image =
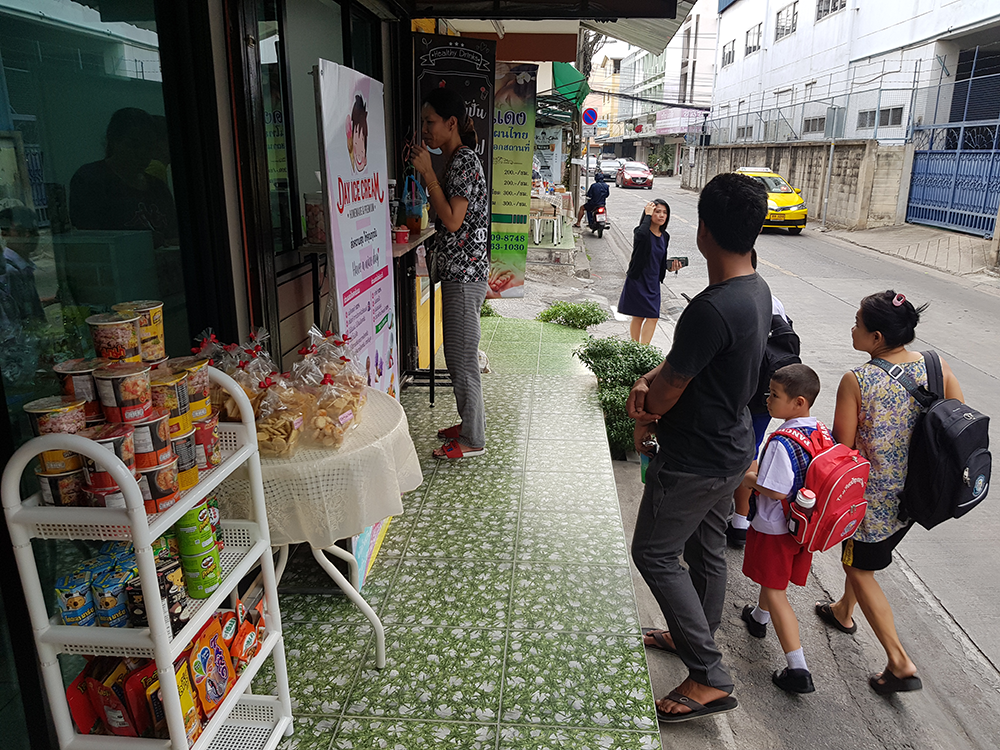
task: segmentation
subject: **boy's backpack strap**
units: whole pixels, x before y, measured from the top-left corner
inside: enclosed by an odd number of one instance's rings
[[[894,380],[907,390],[912,397],[924,408],[929,407],[934,401],[938,400],[935,394],[917,385],[900,364],[894,364],[880,358],[872,358],[869,363],[883,370]],[[928,381],[930,385],[931,370],[929,358],[925,357],[928,369]],[[936,354],[932,352],[933,357],[937,362],[936,367],[940,371],[940,362]]]
[[[833,446],[835,442],[827,427],[821,422],[817,420],[817,428],[807,430],[796,428],[786,428],[775,431],[772,436],[779,435],[793,440],[807,451],[811,458],[820,452]]]

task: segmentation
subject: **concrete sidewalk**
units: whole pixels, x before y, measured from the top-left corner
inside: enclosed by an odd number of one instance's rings
[[[966,275],[996,269],[998,261],[996,245],[993,241],[974,236],[932,227],[912,224],[855,231],[841,230],[829,230],[827,234],[857,245],[956,275]]]

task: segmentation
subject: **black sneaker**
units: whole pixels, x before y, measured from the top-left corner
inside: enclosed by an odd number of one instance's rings
[[[767,631],[767,625],[760,623],[752,617],[752,613],[755,608],[754,605],[745,605],[741,614],[741,618],[745,623],[748,631],[751,636],[758,638],[762,638],[766,637]]]
[[[730,521],[727,525],[725,533],[728,545],[735,549],[743,549],[745,546],[747,533],[746,529],[738,529],[733,527]]]
[[[775,671],[772,676],[772,682],[781,689],[787,692],[803,694],[811,693],[815,691],[813,680],[809,671],[804,669],[793,669],[787,667],[780,671]]]

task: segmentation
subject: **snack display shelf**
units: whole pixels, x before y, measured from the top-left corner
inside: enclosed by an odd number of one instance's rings
[[[257,523],[244,521],[222,521],[224,548],[220,553],[223,580],[218,589],[205,600],[184,599],[191,612],[190,622],[171,640],[170,653],[174,660],[179,656],[216,610],[221,607],[233,588],[230,578],[240,581],[259,563],[263,554],[270,554],[270,542],[260,538]],[[51,618],[49,627],[38,634],[40,640],[53,646],[61,653],[88,655],[128,656],[138,658],[154,658],[153,637],[149,628],[85,628],[59,624],[58,618]]]
[[[43,680],[60,748],[168,748],[189,750],[174,669],[174,660],[227,597],[235,597],[237,584],[257,565],[261,565],[267,616],[265,641],[198,740],[195,748],[272,748],[293,729],[280,616],[253,411],[245,392],[231,377],[209,367],[210,380],[233,397],[243,417],[242,422],[219,425],[224,461],[164,512],[147,516],[142,495],[132,472],[118,457],[97,443],[74,434],[48,434],[29,441],[15,452],[4,469],[0,492],[33,627]],[[51,623],[30,539],[130,540],[134,547],[139,582],[148,613],[164,611],[151,543],[244,463],[248,468],[251,519],[223,521],[225,551],[220,555],[225,579],[210,597],[202,601],[183,630],[173,638],[168,618],[150,615],[148,629],[71,627]],[[79,735],[70,715],[58,653],[152,657],[157,666],[170,740]],[[92,459],[111,475],[123,494],[126,508],[39,507],[37,495],[24,501],[19,493],[22,475],[39,452],[67,449]],[[278,697],[243,695],[267,655],[273,657]]]

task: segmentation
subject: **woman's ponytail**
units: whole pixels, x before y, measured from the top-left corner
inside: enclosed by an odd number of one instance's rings
[[[463,144],[474,151],[478,143],[478,135],[476,131],[474,123],[471,116],[466,115],[465,119],[459,129],[460,136]]]

